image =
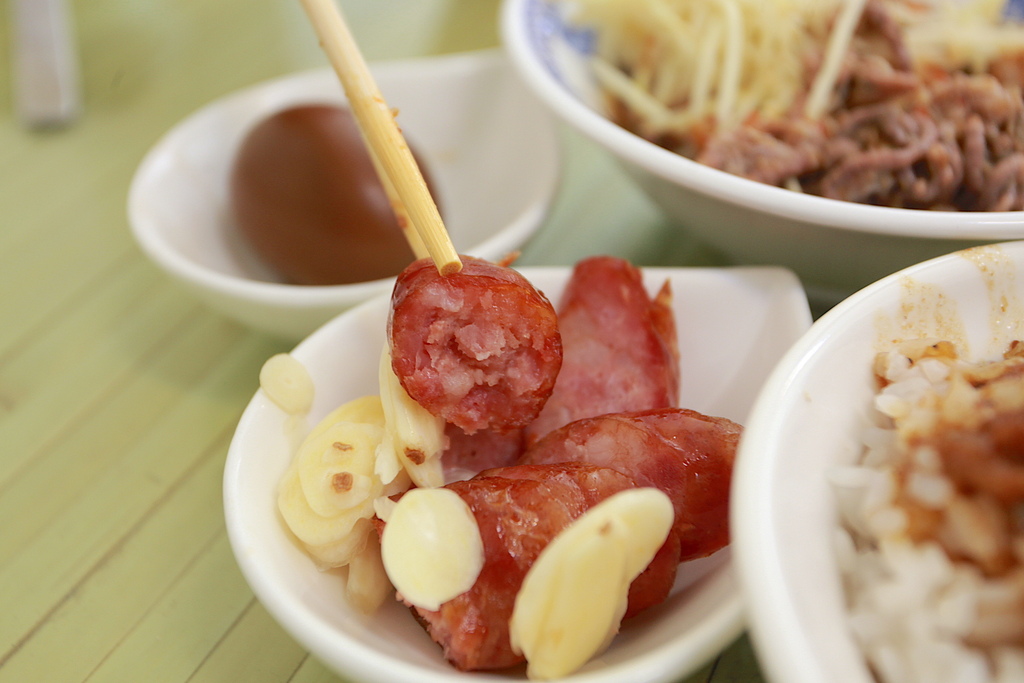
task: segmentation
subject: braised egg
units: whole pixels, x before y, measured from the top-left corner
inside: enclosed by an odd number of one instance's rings
[[[346,107],[323,104],[306,104],[282,110],[257,123],[243,140],[231,170],[229,192],[235,225],[259,257],[289,282],[306,285],[328,285],[361,282],[394,276],[415,259],[378,177],[353,115]]]

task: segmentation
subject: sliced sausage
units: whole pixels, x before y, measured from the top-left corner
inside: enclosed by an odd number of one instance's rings
[[[503,432],[522,427],[535,419],[551,392],[562,363],[562,347],[555,310],[548,299],[515,270],[479,259],[462,256],[462,271],[442,277],[429,259],[419,260],[400,273],[394,289],[388,327],[393,369],[408,394],[431,413],[441,417],[470,434],[485,428]]]
[[[581,463],[554,464],[490,469],[471,479],[446,485],[465,500],[473,512],[481,532],[485,555],[484,566],[473,588],[443,604],[435,611],[414,608],[432,638],[442,647],[445,657],[459,670],[500,669],[522,662],[524,657],[513,652],[510,644],[508,623],[518,591],[527,572],[540,553],[559,532],[593,505],[618,492],[636,486],[630,478],[612,469]],[[661,601],[671,588],[677,564],[670,534],[670,551],[658,553],[648,569],[636,579],[631,587],[627,615]]]
[[[742,428],[728,419],[708,416],[689,409],[670,408],[650,411],[602,416],[575,421],[549,434],[527,450],[520,462],[524,464],[583,462],[609,467],[627,475],[641,486],[656,486],[670,496],[675,510],[674,526],[680,537],[680,562],[706,556],[729,544],[728,516],[730,483],[735,453]]]
[[[671,291],[667,282],[654,299],[647,293],[639,270],[623,259],[601,256],[583,260],[577,264],[560,302],[558,314],[563,350],[563,364],[551,396],[538,417],[526,430],[526,443],[530,445],[549,432],[573,421],[605,414],[677,406],[679,390],[679,363],[674,314],[671,305]]]

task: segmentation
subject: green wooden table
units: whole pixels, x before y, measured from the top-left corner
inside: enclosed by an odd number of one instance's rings
[[[130,236],[124,207],[130,178],[146,150],[175,122],[214,98],[264,79],[326,63],[297,0],[82,0],[72,3],[83,77],[84,109],[80,120],[66,129],[34,133],[22,127],[12,113],[9,18],[0,19],[0,255],[0,683],[88,681],[172,681],[323,682],[340,680],[293,641],[255,600],[234,562],[223,526],[221,484],[223,461],[237,418],[256,388],[258,371],[265,358],[288,347],[282,342],[241,327],[204,307],[173,284],[143,257]],[[716,257],[667,224],[600,150],[566,130],[564,183],[553,212],[521,258],[522,265],[569,264],[588,254],[613,253],[643,265],[716,264]],[[497,0],[342,0],[342,6],[369,61],[489,48],[497,45]],[[748,642],[744,637],[688,681],[761,681]]]

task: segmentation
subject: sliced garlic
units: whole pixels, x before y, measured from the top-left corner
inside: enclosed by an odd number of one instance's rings
[[[375,395],[368,395],[348,401],[336,408],[322,419],[307,435],[306,439],[313,439],[330,427],[340,422],[355,422],[376,425],[383,429],[385,424],[383,410],[379,396]]]
[[[540,557],[528,573],[516,600],[510,624],[510,638],[513,649],[524,654],[528,661],[528,676],[532,679],[550,679],[567,675],[581,666],[602,648],[616,631],[622,616],[622,585],[626,584],[627,529],[620,520],[610,519],[592,533],[581,534],[552,553]]]
[[[369,526],[369,519],[373,512],[372,501],[368,510],[356,508],[328,517],[322,516],[312,511],[302,490],[297,470],[293,467],[287,470],[279,485],[278,498],[278,508],[287,526],[321,569],[343,566],[361,549],[365,539],[365,527]]]
[[[319,567],[324,568],[343,566],[362,550],[371,526],[369,520],[374,514],[374,500],[384,493],[384,487],[374,473],[376,450],[383,437],[383,414],[377,397],[363,397],[342,405],[316,426],[298,448],[290,466],[279,484],[278,507],[284,521]],[[346,417],[365,421],[344,421]]]
[[[672,526],[674,515],[670,498],[658,489],[642,488],[619,492],[590,509],[562,531],[545,547],[526,575],[516,599],[509,624],[512,649],[526,656],[530,679],[551,679],[568,675],[606,648],[617,631],[626,607],[630,582],[648,565],[664,542]]]
[[[402,469],[389,483],[385,484],[381,495],[389,497],[406,491],[414,486],[407,472]]]
[[[339,422],[303,442],[294,458],[300,477],[301,484],[310,508],[319,515],[328,516],[369,503],[381,493],[382,485],[374,475],[374,464],[376,449],[383,436],[383,430],[377,426],[353,422]]]
[[[484,564],[483,543],[475,517],[466,502],[456,492],[443,488],[416,488],[404,494],[391,511],[381,538],[381,554],[386,573],[401,596],[412,605],[428,610],[437,610],[442,604],[468,590],[473,586]]]
[[[407,472],[414,483],[421,488],[442,486],[444,482],[440,456],[445,444],[444,420],[431,414],[408,395],[393,370],[389,348],[385,345],[380,358],[379,373],[380,395],[384,413],[387,434],[378,455],[380,462],[376,471],[385,483],[390,482],[389,476],[397,475],[398,465]]]
[[[392,440],[385,430],[385,435],[378,447],[376,452],[375,465],[375,473],[382,482],[389,483],[395,480],[398,475],[405,472],[400,461],[396,455]]]
[[[346,594],[350,603],[364,614],[373,614],[392,592],[393,588],[386,574],[381,558],[380,545],[377,534],[373,532],[367,538],[363,549],[352,558],[348,565],[348,573],[346,585]]]
[[[385,522],[387,522],[390,518],[391,513],[397,504],[398,503],[385,495],[383,495],[374,500],[374,508],[376,516]]]
[[[325,570],[348,566],[364,550],[367,542],[377,534],[370,517],[349,515],[353,522],[349,532],[332,543],[321,545],[305,545],[306,550],[319,569]]]
[[[314,396],[314,386],[308,371],[302,363],[289,354],[281,353],[269,358],[263,365],[259,374],[260,387],[273,402],[290,415],[303,415],[309,412]]]

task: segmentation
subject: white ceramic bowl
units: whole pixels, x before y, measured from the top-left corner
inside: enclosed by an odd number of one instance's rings
[[[859,291],[822,316],[781,360],[757,399],[741,441],[732,492],[733,549],[748,605],[749,627],[758,656],[770,680],[776,683],[869,683],[873,681],[847,629],[840,578],[833,552],[837,514],[826,475],[833,466],[853,463],[859,454],[875,391],[871,361],[877,351],[890,349],[894,340],[927,337],[954,340],[967,358],[998,358],[1010,340],[1024,338],[1024,242],[988,245],[934,259],[893,274]]]
[[[296,342],[343,310],[390,289],[394,278],[350,285],[300,286],[282,283],[254,254],[232,224],[226,180],[239,143],[255,123],[281,109],[307,102],[345,102],[335,72],[325,68],[272,80],[219,99],[185,119],[162,138],[144,158],[131,185],[128,208],[132,230],[141,248],[155,263],[213,307],[244,324]],[[520,247],[539,228],[557,189],[561,168],[561,155],[555,121],[514,75],[501,51],[488,51],[370,65],[388,104],[398,109],[400,125],[431,175],[453,244],[461,253],[497,260]]]
[[[295,639],[348,681],[387,683],[444,683],[524,679],[520,670],[498,674],[459,674],[442,659],[441,652],[405,608],[393,601],[372,617],[361,616],[348,607],[339,575],[319,572],[284,530],[276,509],[276,485],[290,459],[284,414],[259,391],[243,413],[228,452],[224,480],[224,506],[229,537],[240,568],[260,601]],[[778,268],[740,268],[732,269],[646,269],[644,278],[651,292],[667,278],[672,279],[675,312],[679,322],[683,405],[708,413],[743,421],[762,382],[779,357],[811,323],[805,295],[793,273]],[[715,655],[742,631],[742,605],[727,549],[684,567],[668,601],[633,621],[606,652],[569,678],[590,683],[656,682],[677,680]],[[314,423],[343,401],[377,391],[376,374],[377,359],[384,340],[388,298],[374,299],[339,316],[298,345],[292,353],[310,370],[317,392],[309,422]],[[522,268],[522,272],[552,299],[557,300],[570,268]]]
[[[603,99],[591,75],[587,58],[593,51],[593,34],[566,19],[572,0],[505,0],[502,10],[502,39],[518,72],[543,101],[567,123],[609,151],[669,218],[736,263],[783,265],[797,272],[813,298],[830,304],[877,279],[909,265],[977,243],[1024,238],[1024,212],[982,213],[919,211],[870,206],[802,194],[744,179],[694,162],[634,135],[607,118]]]

